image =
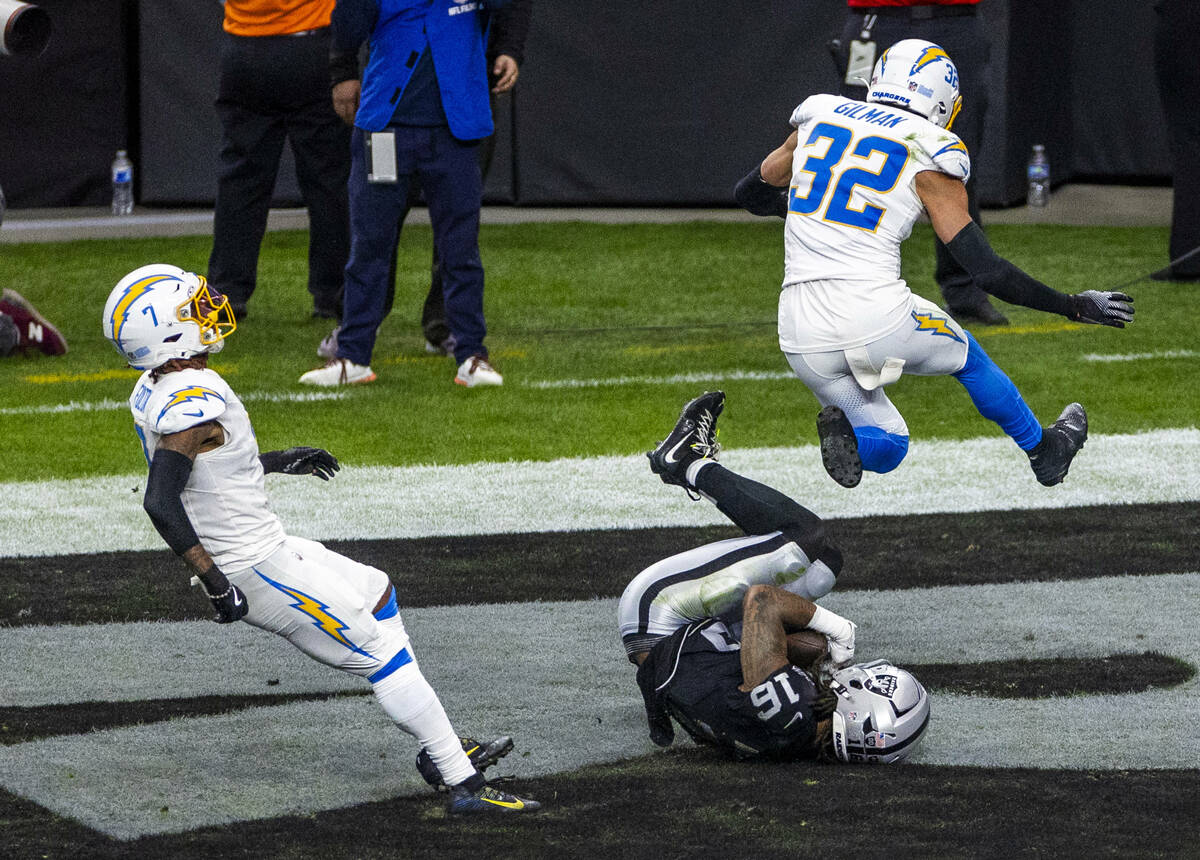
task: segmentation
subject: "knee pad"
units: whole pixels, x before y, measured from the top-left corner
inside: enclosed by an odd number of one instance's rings
[[[815,601],[829,593],[836,583],[836,575],[823,560],[817,559],[810,565],[802,579],[803,594],[810,600]]]
[[[877,427],[856,427],[854,431],[857,439],[859,456],[864,470],[880,473],[886,473],[896,468],[907,454],[909,439],[907,435],[889,433]]]

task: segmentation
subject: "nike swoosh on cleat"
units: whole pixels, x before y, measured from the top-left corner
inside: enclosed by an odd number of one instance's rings
[[[241,606],[243,602],[240,597],[235,591],[233,598],[233,603],[234,607]]]
[[[687,440],[690,433],[683,437],[680,441],[665,453],[663,458],[666,463],[671,464],[679,462],[679,459],[672,456],[675,452],[679,450],[680,446],[684,445],[687,441]]]
[[[517,810],[526,808],[524,802],[520,800],[508,801],[495,800],[488,798],[480,798],[487,802],[498,806]]]

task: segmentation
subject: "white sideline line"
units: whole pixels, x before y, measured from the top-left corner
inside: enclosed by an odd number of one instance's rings
[[[0,408],[0,415],[28,415],[121,410],[130,408],[128,400],[103,399],[96,401],[73,401],[63,404],[48,404],[33,406]],[[287,393],[283,394],[262,392],[258,393],[252,392],[241,397],[245,401],[276,402],[307,402],[343,399],[348,395],[344,392]]]
[[[538,389],[584,388],[635,385],[661,385],[681,383],[694,384],[730,380],[773,380],[794,378],[794,374],[784,371],[743,371],[731,370],[702,373],[676,374],[669,376],[626,376],[597,379],[577,379],[547,380],[525,383],[524,387]]]
[[[359,467],[347,462],[334,481],[273,474],[267,478],[272,505],[288,532],[317,540],[370,539],[727,524],[713,504],[690,501],[680,489],[661,485],[641,455],[443,466]],[[963,441],[914,440],[908,457],[893,474],[866,476],[859,487],[847,491],[825,476],[817,446],[725,450],[721,461],[739,473],[774,486],[825,518],[1194,501],[1200,500],[1200,430],[1194,427],[1118,435],[1093,435],[1075,460],[1065,484],[1049,489],[1036,483],[1024,454],[1004,435]],[[127,475],[2,484],[4,504],[0,506],[0,558],[165,548],[142,508],[145,472]]]
[[[1104,354],[1090,353],[1082,356],[1083,360],[1090,362],[1124,362],[1142,360],[1155,360],[1200,357],[1200,352],[1189,350],[1165,350],[1152,352],[1121,354]]]

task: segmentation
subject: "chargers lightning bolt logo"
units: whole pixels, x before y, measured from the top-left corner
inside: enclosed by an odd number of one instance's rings
[[[199,386],[191,386],[174,392],[157,417],[157,420],[161,420],[165,413],[174,406],[191,401],[203,401],[211,397],[224,403],[224,398],[213,390]],[[184,414],[194,417],[203,417],[203,410]]]
[[[299,611],[313,619],[313,626],[353,652],[374,659],[379,659],[349,640],[343,632],[350,627],[328,611],[328,605],[297,589],[272,580],[256,569],[255,572],[266,582],[295,601],[292,605]]]
[[[910,74],[918,71],[930,63],[938,59],[945,59],[949,62],[950,60],[949,55],[940,47],[935,45],[931,45],[923,49],[914,63]]]
[[[114,307],[110,320],[113,326],[113,340],[120,346],[122,329],[129,316],[130,309],[137,300],[147,293],[154,284],[167,280],[172,280],[172,276],[166,275],[153,275],[139,280],[128,286],[120,299]]]
[[[927,313],[919,313],[914,311],[910,314],[917,323],[916,330],[921,331],[928,331],[935,335],[949,337],[959,342],[965,342],[953,329],[949,327],[945,318],[937,317]]]

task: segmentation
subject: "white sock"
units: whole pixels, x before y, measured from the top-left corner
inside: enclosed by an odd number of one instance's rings
[[[690,463],[685,473],[685,478],[687,482],[691,487],[695,488],[697,478],[701,469],[709,465],[716,463],[716,461],[708,458],[702,458]]]
[[[476,771],[462,748],[461,743],[435,692],[424,677],[414,659],[373,685],[375,696],[389,717],[402,729],[415,737],[419,743],[429,754],[447,785],[456,785],[473,775]]]

